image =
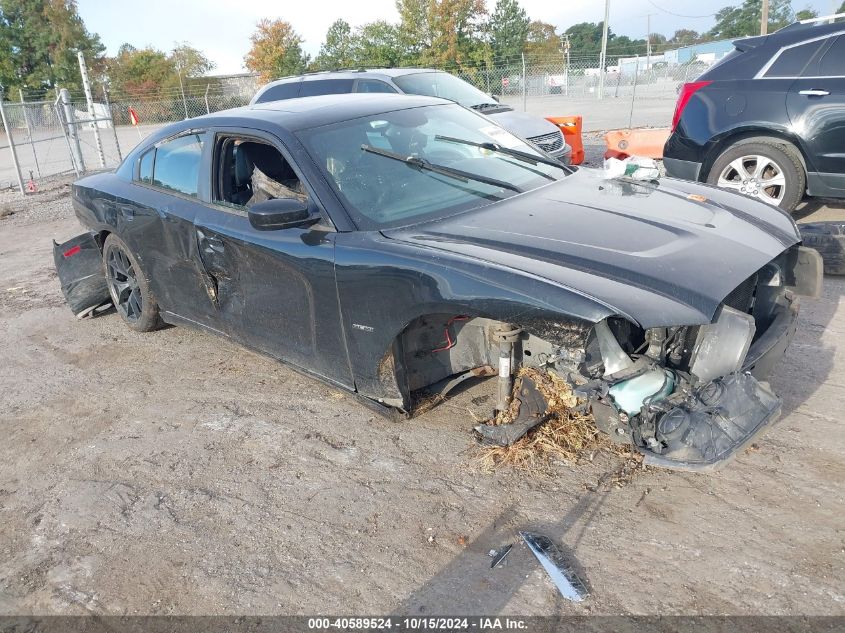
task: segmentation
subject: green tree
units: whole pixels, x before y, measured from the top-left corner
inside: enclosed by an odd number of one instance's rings
[[[328,29],[325,40],[321,46],[319,53],[315,60],[315,67],[324,70],[351,67],[354,63],[354,50],[356,42],[350,24],[342,19],[338,19]]]
[[[356,29],[352,43],[352,53],[353,65],[362,67],[383,66],[388,67],[401,65],[409,60],[398,26],[383,20],[368,23]]]
[[[486,9],[484,0],[398,0],[396,5],[400,16],[399,34],[403,48],[407,51],[409,60],[421,64],[440,66],[454,65],[461,66],[480,61],[485,57],[485,47],[482,39]]]
[[[697,31],[689,29],[680,29],[676,31],[668,41],[668,44],[681,47],[696,44],[702,40],[702,36]]]
[[[813,18],[818,17],[818,12],[810,7],[808,7],[795,13],[795,20],[805,20]]]
[[[180,74],[186,89],[197,83],[197,79],[214,68],[214,64],[200,51],[182,42],[168,53],[149,47],[138,49],[129,44],[122,44],[116,56],[107,61],[107,71],[111,84],[112,94],[116,97],[125,95],[138,96],[155,96],[164,91],[174,91],[180,87]],[[203,87],[209,82],[202,81]]]
[[[272,21],[265,18],[258,22],[256,29],[251,38],[252,45],[244,60],[246,67],[251,71],[260,73],[262,81],[267,82],[280,77],[298,74],[304,71],[308,63],[308,56],[304,54],[301,47],[303,40],[295,31],[290,23],[280,19]]]
[[[723,39],[757,35],[760,31],[762,12],[762,0],[744,0],[740,6],[727,6],[716,13],[716,25],[707,33],[714,39]],[[791,4],[791,0],[770,0],[768,23],[768,32],[773,32],[793,22],[795,17]]]
[[[548,59],[553,56],[559,56],[562,46],[561,38],[557,33],[553,25],[540,21],[532,21],[529,25],[528,33],[524,47],[524,51],[527,57],[532,60],[543,59]],[[578,50],[573,44],[572,51],[577,54]]]
[[[81,89],[81,79],[78,66],[77,51],[81,51],[84,55],[92,76],[96,77],[102,68],[104,48],[98,35],[89,33],[77,11],[76,1],[70,0],[0,0],[0,80],[8,90],[18,88],[42,94],[56,86],[77,90]]]
[[[530,21],[526,12],[519,4],[517,0],[498,0],[493,13],[487,26],[493,57],[500,59],[512,59],[520,56],[523,51],[528,38]]]
[[[574,25],[568,28],[565,32],[569,37],[571,49],[571,54],[576,55],[597,54],[601,48],[603,23],[598,23],[582,22]],[[608,41],[610,42],[613,37],[612,30],[608,30]]]
[[[836,12],[837,14],[844,13],[845,13],[845,2],[843,2],[840,6]]]

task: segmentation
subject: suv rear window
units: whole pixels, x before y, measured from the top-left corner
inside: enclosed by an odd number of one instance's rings
[[[326,79],[324,80],[309,80],[303,81],[299,96],[302,97],[335,94],[351,93],[354,81],[353,79]]]
[[[781,78],[800,77],[815,54],[825,42],[823,39],[802,44],[782,50],[776,57],[770,68],[766,71],[764,76],[770,78]]]
[[[276,85],[269,88],[263,93],[259,97],[256,102],[260,103],[290,99],[298,97],[301,82],[300,80]]]

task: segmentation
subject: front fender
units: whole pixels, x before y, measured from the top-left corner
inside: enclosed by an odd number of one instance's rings
[[[384,238],[379,233],[339,233],[336,243],[336,277],[349,358],[357,391],[368,397],[393,404],[406,403],[408,394],[387,378],[396,374],[394,347],[400,334],[413,320],[428,314],[471,315],[519,325],[529,330],[543,331],[544,324],[557,321],[595,323],[616,313],[612,308],[587,296],[536,277],[470,258]]]

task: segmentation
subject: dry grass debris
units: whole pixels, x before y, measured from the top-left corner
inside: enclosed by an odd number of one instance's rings
[[[501,467],[508,467],[525,472],[539,474],[548,471],[555,462],[562,461],[576,463],[586,458],[591,460],[598,452],[605,452],[625,458],[627,466],[620,470],[618,480],[622,481],[635,471],[641,460],[625,446],[614,443],[596,427],[592,416],[576,410],[577,400],[567,382],[552,372],[545,372],[532,368],[524,368],[518,373],[514,388],[516,393],[521,387],[522,378],[532,378],[540,392],[546,400],[548,421],[537,426],[510,446],[479,446],[471,462],[483,472],[490,472]],[[518,413],[518,403],[515,398],[510,410],[500,414],[487,424],[507,424],[513,421]]]

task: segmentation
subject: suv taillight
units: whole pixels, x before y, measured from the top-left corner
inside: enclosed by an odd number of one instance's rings
[[[680,120],[684,109],[695,92],[704,87],[711,84],[713,81],[695,81],[697,82],[684,83],[680,91],[672,121],[671,131],[674,132]]]

